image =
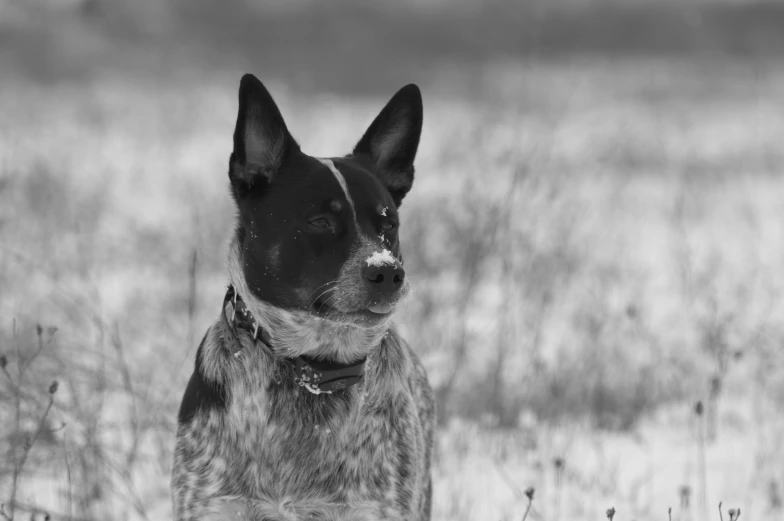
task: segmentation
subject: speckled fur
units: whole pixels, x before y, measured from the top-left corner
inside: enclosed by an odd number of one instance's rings
[[[205,381],[219,388],[226,406],[201,407],[178,428],[172,481],[175,520],[217,519],[244,519],[272,521],[312,520],[429,520],[431,496],[430,465],[435,407],[424,369],[414,353],[389,322],[371,329],[325,321],[306,312],[298,313],[275,308],[254,298],[244,285],[238,248],[233,244],[229,255],[230,279],[257,318],[268,329],[274,341],[288,355],[314,351],[337,353],[332,347],[352,345],[355,352],[367,353],[366,375],[362,383],[333,394],[312,395],[294,383],[290,370],[278,357],[243,333],[244,348],[240,357],[234,359],[224,345],[225,332],[219,319],[207,332],[198,352],[197,370]]]

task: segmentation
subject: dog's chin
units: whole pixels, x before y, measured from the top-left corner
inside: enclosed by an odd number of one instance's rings
[[[391,319],[396,307],[396,303],[388,304],[378,304],[372,305],[362,308],[350,310],[345,310],[332,307],[324,303],[317,302],[311,309],[312,314],[322,319],[341,324],[350,325],[362,328],[373,328],[384,324]]]

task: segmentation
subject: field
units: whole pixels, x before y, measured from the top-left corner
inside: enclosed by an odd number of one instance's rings
[[[402,243],[414,290],[397,321],[423,359],[439,400],[441,422],[434,471],[434,520],[521,520],[529,503],[524,490],[536,488],[528,520],[600,520],[614,506],[617,520],[668,520],[718,520],[718,503],[743,510],[743,519],[784,519],[784,351],[784,232],[784,177],[784,73],[775,58],[618,56],[595,55],[487,59],[472,68],[443,64],[422,80],[426,116],[414,188],[402,207]],[[0,82],[0,363],[1,500],[9,515],[12,495],[19,520],[50,512],[54,519],[170,519],[168,484],[177,408],[203,331],[216,318],[226,285],[225,246],[235,218],[226,178],[240,71],[207,74],[196,70],[166,77],[113,72],[51,83],[11,74]],[[256,70],[279,104],[290,129],[308,154],[328,156],[347,152],[389,96],[412,77],[359,93],[297,88],[296,82]]]

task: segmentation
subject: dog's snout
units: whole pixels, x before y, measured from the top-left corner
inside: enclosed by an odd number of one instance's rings
[[[366,281],[368,281],[375,290],[385,293],[390,293],[399,289],[402,285],[405,278],[405,270],[397,263],[393,264],[386,264],[378,266],[373,265],[366,267],[364,275]]]

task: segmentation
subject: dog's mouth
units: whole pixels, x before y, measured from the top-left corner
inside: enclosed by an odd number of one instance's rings
[[[320,299],[315,301],[311,311],[316,315],[322,318],[342,322],[347,321],[365,323],[376,323],[381,322],[389,318],[395,309],[396,303],[384,302],[374,303],[358,309],[348,311],[336,308],[326,299]]]
[[[373,313],[382,315],[391,313],[395,307],[392,303],[380,303],[379,304],[375,304],[368,307],[367,310]]]

